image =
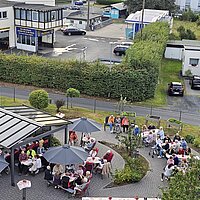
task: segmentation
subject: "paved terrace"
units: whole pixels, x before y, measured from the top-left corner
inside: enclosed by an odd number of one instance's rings
[[[149,162],[150,166],[150,170],[147,174],[140,182],[126,185],[118,187],[108,188],[105,189],[104,187],[111,182],[111,178],[104,177],[103,181],[99,175],[94,175],[91,182],[89,190],[89,196],[98,197],[110,197],[108,196],[117,197],[133,197],[137,195],[140,197],[157,197],[161,193],[159,188],[165,186],[166,182],[160,182],[160,176],[167,160],[163,159],[152,158],[148,155],[149,149],[147,148],[141,148],[140,152]],[[66,200],[67,195],[64,191],[56,189],[52,187],[47,187],[46,181],[43,178],[45,174],[41,172],[33,177],[34,176],[29,175],[28,177],[16,175],[16,181],[27,179],[31,181],[32,185],[31,189],[27,189],[27,199],[34,200],[46,200],[53,199]],[[22,192],[16,187],[10,186],[10,175],[3,174],[0,178],[1,180],[0,195],[2,200],[13,200],[22,199]],[[98,142],[103,140],[112,143],[117,143],[119,142],[115,139],[115,135],[107,132],[102,131],[97,133],[92,133],[92,136],[96,138]],[[123,168],[125,163],[122,157],[118,153],[114,152],[114,157],[112,162],[113,170]],[[99,143],[96,145],[99,149],[99,156],[101,157],[109,148]],[[56,135],[59,136],[63,133]]]

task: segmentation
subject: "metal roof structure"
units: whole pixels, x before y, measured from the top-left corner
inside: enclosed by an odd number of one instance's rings
[[[20,106],[12,106],[4,107],[4,109],[26,118],[28,118],[36,122],[42,126],[57,126],[70,124],[71,122],[67,120],[65,120],[59,117],[55,116],[52,115],[43,111],[41,111],[35,108],[24,105]]]
[[[27,118],[11,112],[2,108],[0,108],[0,145],[1,145],[7,148],[10,148],[16,144],[22,141],[36,131],[42,127],[42,125],[32,120],[28,119]]]

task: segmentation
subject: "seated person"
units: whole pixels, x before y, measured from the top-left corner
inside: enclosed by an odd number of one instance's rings
[[[28,158],[27,154],[23,151],[22,150],[19,156],[19,161],[18,165],[19,169],[19,175],[21,175],[23,171],[27,174],[28,170],[28,167],[22,164],[24,163],[21,162],[28,160]]]
[[[185,151],[185,155],[190,155],[191,153],[191,148],[189,147],[187,147]]]
[[[118,128],[119,128],[120,133],[121,131],[121,120],[120,116],[117,116],[115,119],[115,129]]]
[[[168,160],[167,161],[167,165],[172,164],[174,165],[174,161],[173,156],[170,156]]]
[[[173,156],[174,164],[174,165],[178,166],[179,164],[179,159],[177,155],[175,154],[171,155]]]
[[[161,140],[164,140],[165,137],[163,127],[160,127],[158,133],[159,137],[160,135]]]
[[[66,189],[68,189],[70,185],[69,186],[70,174],[68,173],[64,173],[61,177],[61,186]]]
[[[153,142],[153,134],[151,130],[145,139],[144,142],[147,144],[149,144]]]
[[[148,130],[156,129],[155,125],[151,124],[148,126]]]
[[[144,124],[142,127],[142,132],[148,131],[148,129],[146,125]]]
[[[77,141],[78,141],[78,137],[76,133],[74,132],[76,131],[71,131],[69,138],[69,141],[70,145],[76,145]]]
[[[53,180],[53,176],[51,171],[51,167],[49,166],[48,165],[45,171],[45,174],[44,179],[48,181]]]
[[[37,154],[44,154],[45,152],[45,148],[43,147],[43,143],[39,143],[39,145],[37,149]]]
[[[60,174],[64,173],[64,170],[62,166],[63,165],[57,164],[53,167],[53,174],[57,174],[55,173]]]
[[[27,152],[28,159],[29,158],[34,158],[36,154],[35,150],[34,150],[30,148]]]
[[[72,165],[66,165],[66,171],[70,173],[74,173],[75,169],[75,168],[74,164],[70,164]]]
[[[35,158],[32,158],[32,165],[29,169],[29,170],[31,173],[31,174],[35,173],[35,174],[39,172],[38,168],[37,167],[37,157],[33,157]]]
[[[176,140],[181,141],[181,136],[180,138],[179,132],[177,132],[174,137],[173,140],[174,143],[175,141]]]
[[[167,139],[170,144],[172,141],[170,137],[168,136],[170,135],[166,135],[163,140],[164,144]]]
[[[183,137],[181,140],[181,145],[180,145],[185,151],[187,148],[187,143]]]
[[[163,144],[159,154],[158,158],[162,158],[166,153],[170,146],[169,145],[168,140],[166,140],[164,144],[163,142]]]
[[[96,157],[97,155],[97,150],[98,149],[94,148],[89,152],[89,155],[92,157]]]
[[[185,152],[183,148],[184,147],[180,147],[178,151],[179,156],[180,155],[184,155],[184,151]]]
[[[111,162],[112,158],[113,158],[113,154],[111,150],[110,151],[109,149],[103,157],[104,160],[107,160],[107,162]]]
[[[163,141],[161,140],[159,134],[157,137],[155,146],[158,152],[159,153],[162,147],[162,145]]]
[[[138,135],[140,134],[140,128],[137,126],[139,125],[135,125],[134,129],[133,134],[137,136]]]
[[[171,155],[175,153],[175,152],[172,145],[170,147],[166,152],[167,154]]]
[[[177,140],[175,140],[175,144],[173,144],[173,147],[176,154],[178,154],[180,147],[180,142]]]
[[[56,172],[53,177],[53,186],[54,184],[55,188],[58,188],[58,185],[61,185],[61,178],[60,180],[61,177],[59,172]]]
[[[82,176],[84,172],[84,167],[81,165],[80,164],[76,172],[75,173]]]
[[[92,140],[87,144],[86,145],[84,148],[86,150],[91,150],[95,145],[96,141],[94,139],[90,139]]]

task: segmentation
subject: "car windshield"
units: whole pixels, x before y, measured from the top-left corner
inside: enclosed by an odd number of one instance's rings
[[[200,84],[200,80],[196,79],[198,80],[193,80],[193,83],[196,84]]]
[[[181,89],[183,87],[180,85],[174,85],[171,87]]]

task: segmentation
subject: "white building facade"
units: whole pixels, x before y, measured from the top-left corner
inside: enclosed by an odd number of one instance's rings
[[[192,11],[198,11],[196,12],[200,11],[200,0],[176,0],[175,3],[180,9],[181,10],[185,10],[190,8]]]
[[[0,5],[0,49],[6,49],[6,43],[8,43],[7,48],[17,47],[19,49],[33,52],[37,52],[40,48],[45,46],[49,47],[53,47],[55,40],[55,30],[63,26],[63,9],[60,7],[46,5],[40,3],[46,3],[47,1],[52,4],[53,0],[45,0],[37,4],[32,4],[32,0],[23,0],[28,3],[21,3],[3,0],[1,0]]]

